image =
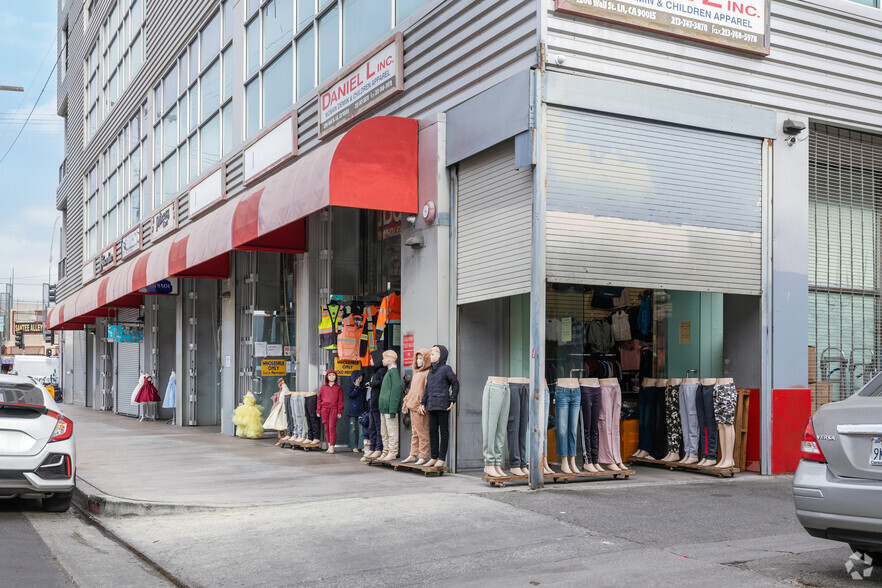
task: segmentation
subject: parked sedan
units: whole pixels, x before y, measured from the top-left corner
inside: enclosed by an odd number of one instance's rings
[[[793,490],[797,516],[800,522],[811,535],[848,543],[852,549],[869,554],[882,564],[882,374],[879,374],[857,393],[842,401],[823,405],[807,423],[802,443],[802,458],[794,479]]]
[[[46,389],[28,377],[0,375],[0,498],[41,498],[44,510],[52,512],[63,512],[69,508],[75,484],[76,472],[75,446],[73,436],[73,423],[66,417]]]

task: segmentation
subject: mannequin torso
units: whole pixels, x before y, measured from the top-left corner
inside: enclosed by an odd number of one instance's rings
[[[529,378],[517,377],[510,377],[512,378],[508,378],[507,383],[512,384],[529,384],[530,382]]]
[[[653,387],[657,386],[657,380],[653,378],[644,378],[642,382],[642,386],[645,388],[646,387]]]
[[[658,379],[656,382],[656,386],[661,387],[666,387],[670,384],[668,379]]]
[[[504,385],[507,384],[507,378],[503,377],[491,376],[487,378],[487,383],[500,385]]]
[[[600,380],[597,378],[583,378],[579,380],[580,386],[591,387],[600,387]]]
[[[562,378],[557,380],[557,387],[571,388],[569,389],[579,388],[579,380],[576,378]]]
[[[717,380],[717,384],[722,385],[733,384],[735,379],[731,378],[720,378],[718,379]]]
[[[703,385],[713,385],[717,384],[717,379],[715,378],[702,378],[699,382]]]
[[[614,378],[604,378],[599,380],[599,384],[602,385],[618,385],[619,383],[618,379]]]
[[[682,383],[687,384],[698,384],[699,380],[696,378],[685,378]]]
[[[680,378],[672,378],[674,379],[669,379],[669,385],[673,385],[671,386],[682,384],[684,380]]]

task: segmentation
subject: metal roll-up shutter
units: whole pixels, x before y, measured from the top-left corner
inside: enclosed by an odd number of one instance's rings
[[[762,140],[568,109],[548,107],[547,276],[551,282],[707,291],[755,295],[761,293],[762,177]]]
[[[85,406],[86,402],[86,335],[84,331],[75,331],[72,336],[73,342],[73,399],[73,404],[80,406]]]
[[[139,407],[131,402],[132,393],[139,380],[141,369],[141,349],[142,343],[114,343],[116,359],[116,400],[115,405],[117,413],[132,416],[139,416]],[[117,313],[118,322],[128,324],[138,323],[139,318],[139,309],[120,309]]]
[[[456,209],[457,273],[457,303],[462,304],[526,293],[530,291],[531,270],[532,166],[515,169],[515,148],[513,139],[459,163]]]

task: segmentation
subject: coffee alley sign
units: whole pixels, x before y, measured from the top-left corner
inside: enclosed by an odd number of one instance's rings
[[[398,34],[369,58],[345,73],[320,92],[319,101],[319,137],[322,138],[353,119],[376,107],[381,103],[404,89],[403,70],[403,37]]]
[[[557,11],[633,26],[738,50],[765,55],[769,54],[769,0],[555,0],[555,7]]]

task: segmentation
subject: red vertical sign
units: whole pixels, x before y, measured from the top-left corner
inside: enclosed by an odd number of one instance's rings
[[[404,334],[402,342],[402,369],[410,366],[413,364],[415,351],[414,348],[414,334]]]

